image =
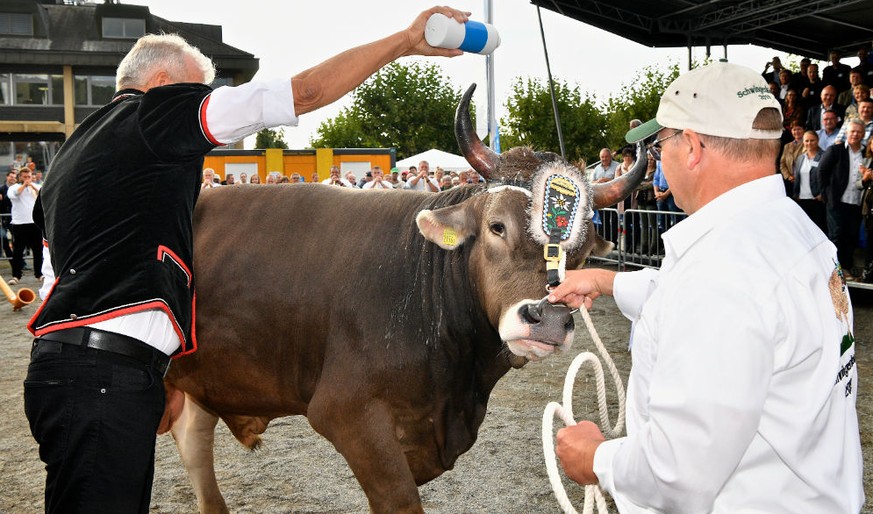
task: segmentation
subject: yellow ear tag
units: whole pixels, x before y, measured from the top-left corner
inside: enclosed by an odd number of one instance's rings
[[[457,234],[451,227],[446,227],[443,231],[443,238],[442,236],[443,245],[450,247],[455,247],[457,244]]]

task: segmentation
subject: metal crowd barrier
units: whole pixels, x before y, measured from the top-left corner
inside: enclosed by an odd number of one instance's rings
[[[608,255],[601,257],[590,256],[589,260],[596,260],[617,265],[617,269],[624,271],[630,267],[645,268],[643,267],[659,268],[664,255],[662,242],[660,235],[669,228],[687,217],[684,212],[678,212],[640,209],[626,209],[622,216],[616,208],[607,208],[596,211],[595,222],[596,231],[603,238],[614,243],[615,247]],[[847,282],[847,286],[860,289],[873,290],[873,285],[859,282]]]
[[[680,212],[640,209],[626,209],[622,215],[614,208],[607,208],[596,211],[595,222],[596,231],[603,238],[614,243],[615,247],[608,255],[601,257],[590,257],[604,262],[615,263],[621,271],[630,267],[646,267],[659,268],[664,254],[661,234],[688,216],[684,212]]]

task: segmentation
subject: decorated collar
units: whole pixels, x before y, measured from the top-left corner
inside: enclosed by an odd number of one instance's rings
[[[554,234],[558,234],[559,243],[564,251],[573,251],[583,244],[586,236],[586,220],[593,216],[591,205],[592,194],[590,186],[578,170],[563,163],[551,162],[541,167],[535,174],[532,181],[532,200],[529,229],[531,236],[538,244],[548,245]]]

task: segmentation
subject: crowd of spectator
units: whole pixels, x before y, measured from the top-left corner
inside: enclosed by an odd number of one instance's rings
[[[843,55],[836,51],[830,52],[828,65],[819,72],[819,66],[808,59],[801,60],[799,71],[785,69],[777,56],[766,64],[762,74],[782,106],[784,122],[783,146],[776,168],[783,176],[787,195],[792,197],[838,248],[840,264],[846,279],[873,283],[873,260],[871,256],[869,236],[873,223],[870,215],[871,189],[873,185],[873,173],[871,169],[871,134],[873,130],[873,104],[869,91],[873,83],[873,58],[865,45],[856,51],[857,63],[854,67],[842,62]],[[855,253],[862,244],[866,247],[863,264],[859,266]]]
[[[820,70],[818,64],[806,58],[801,60],[797,72],[784,67],[777,56],[765,64],[762,75],[782,107],[784,127],[782,149],[775,163],[775,171],[783,176],[786,194],[796,202],[837,247],[841,266],[846,279],[873,283],[873,253],[870,240],[873,227],[873,140],[873,102],[869,93],[873,82],[873,56],[865,46],[857,51],[858,64],[853,67],[842,62],[843,54],[830,52],[828,65]],[[649,144],[647,176],[632,196],[623,203],[598,212],[594,220],[601,235],[629,253],[662,255],[660,235],[684,217],[673,200],[669,185],[663,175],[656,141]],[[603,182],[615,178],[630,169],[633,157],[628,147],[615,151],[606,147],[600,151],[600,160],[588,171],[591,182]],[[863,265],[856,255],[856,248],[864,246]],[[632,120],[630,129],[640,121]],[[626,216],[628,207],[633,215]]]
[[[870,238],[873,221],[873,172],[870,167],[873,156],[873,103],[870,92],[873,81],[873,55],[864,47],[857,51],[858,64],[853,67],[842,62],[844,56],[837,52],[829,53],[829,63],[820,71],[819,65],[804,57],[795,72],[784,67],[777,56],[765,64],[762,75],[782,107],[784,126],[782,150],[774,163],[776,172],[783,176],[787,196],[792,197],[839,249],[840,263],[846,279],[873,283],[873,259]],[[600,235],[629,253],[662,254],[660,235],[684,217],[673,200],[671,191],[662,171],[658,153],[658,142],[650,142],[647,174],[643,182],[626,202],[596,213],[595,219]],[[588,169],[591,182],[607,182],[629,170],[635,157],[628,146],[617,150],[602,148],[597,164]],[[863,244],[865,248],[863,266],[854,251]],[[630,129],[640,121],[632,120]],[[632,216],[627,217],[626,210],[631,209]]]
[[[444,191],[465,184],[485,183],[484,179],[472,169],[457,171],[453,170],[447,172],[438,166],[431,171],[429,161],[421,161],[418,166],[411,166],[406,170],[401,171],[395,167],[386,173],[380,166],[375,166],[358,179],[353,172],[347,171],[344,176],[338,166],[331,166],[328,178],[321,181],[317,173],[313,173],[309,182],[356,189],[406,189],[433,192]],[[222,181],[213,168],[204,168],[201,190],[224,186],[242,184],[261,184],[259,174],[252,174],[250,178],[243,172],[238,178],[229,172]],[[291,184],[308,182],[298,173],[292,173],[289,177],[272,171],[266,175],[265,184]]]

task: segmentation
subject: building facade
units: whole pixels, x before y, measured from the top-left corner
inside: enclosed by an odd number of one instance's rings
[[[57,0],[1,0],[0,5],[0,170],[31,157],[41,171],[46,169],[60,145],[87,116],[109,101],[115,90],[115,72],[118,64],[140,36],[149,33],[177,33],[212,59],[218,69],[213,86],[236,85],[250,81],[258,69],[258,59],[251,54],[223,43],[221,26],[168,21],[152,14],[147,6]]]

